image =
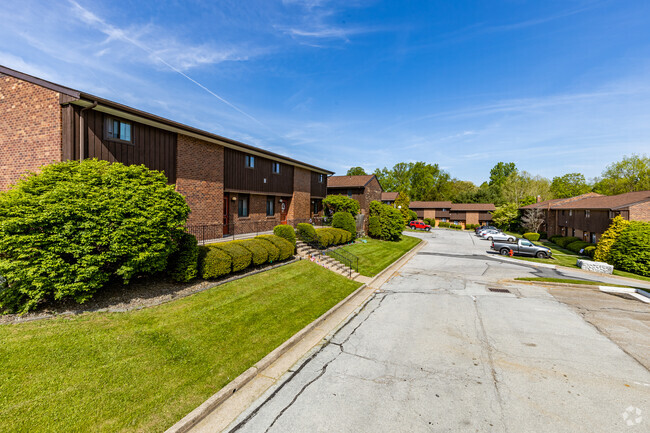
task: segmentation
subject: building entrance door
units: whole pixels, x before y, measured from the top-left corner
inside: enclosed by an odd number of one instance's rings
[[[229,202],[230,202],[228,194],[224,194],[223,201],[223,235],[228,235],[229,233]]]
[[[282,199],[281,203],[280,204],[280,208],[281,224],[287,224],[288,204],[288,203],[287,199]]]

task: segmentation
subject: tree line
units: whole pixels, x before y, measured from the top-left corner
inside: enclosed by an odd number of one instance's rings
[[[571,197],[593,191],[605,195],[613,195],[635,191],[650,190],[650,157],[633,154],[607,166],[600,177],[588,181],[582,173],[572,172],[550,179],[517,169],[515,162],[499,162],[491,169],[489,179],[478,186],[472,182],[454,178],[437,164],[421,162],[397,163],[391,168],[374,169],[374,173],[385,191],[405,193],[412,201],[451,201],[457,203],[493,203],[497,206],[509,205],[515,209],[535,202],[538,196],[542,200]],[[361,167],[351,167],[346,175],[364,175],[369,174]]]

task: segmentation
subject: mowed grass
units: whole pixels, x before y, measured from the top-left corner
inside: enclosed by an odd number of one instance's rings
[[[352,245],[346,246],[343,249],[357,256],[359,261],[359,274],[366,276],[371,277],[376,275],[411,249],[421,241],[419,238],[403,235],[401,240],[395,242],[385,241],[364,237],[365,242],[356,243]]]
[[[572,279],[552,278],[542,277],[522,277],[518,278],[515,278],[515,280],[524,281],[537,282],[541,282],[562,283],[569,284],[586,285],[601,286],[628,287],[633,287],[628,285],[622,285],[605,283],[601,282],[591,281]]]
[[[241,373],[359,287],[359,283],[349,280],[308,261],[295,263],[225,284],[194,295],[152,308],[123,313],[91,313],[79,316],[0,326],[0,432],[143,432],[164,431]]]

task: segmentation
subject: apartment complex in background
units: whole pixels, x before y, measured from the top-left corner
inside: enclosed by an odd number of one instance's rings
[[[495,210],[494,204],[472,203],[453,203],[450,201],[412,201],[409,206],[411,210],[415,211],[419,219],[435,219],[436,228],[440,222],[448,222],[460,225],[464,227],[470,224],[477,224],[481,225],[488,224],[492,221],[492,217],[491,212]]]
[[[358,201],[360,205],[361,213],[365,215],[369,215],[369,206],[372,201],[381,201],[383,189],[375,175],[365,175],[349,176],[330,176],[327,180],[327,195],[344,195]]]
[[[388,205],[393,206],[398,197],[399,193],[397,192],[382,192],[381,195],[381,202]]]
[[[590,193],[570,198],[549,200],[522,207],[521,210],[538,209],[543,212],[545,223],[541,231],[546,231],[548,237],[556,235],[577,237],[589,242],[596,243],[609,226],[612,219],[618,215],[627,220],[650,221],[650,191],[640,191],[611,196],[606,196],[595,193]]]
[[[55,162],[93,158],[127,164],[143,164],[151,169],[162,171],[179,192],[184,195],[191,209],[188,224],[199,237],[212,238],[238,233],[267,230],[282,222],[305,222],[322,212],[322,200],[327,194],[327,177],[331,171],[157,116],[120,104],[0,66],[0,191],[7,190],[23,173],[37,171],[41,166]]]

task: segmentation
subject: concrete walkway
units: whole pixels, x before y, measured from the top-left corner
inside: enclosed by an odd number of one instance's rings
[[[629,344],[624,351],[615,341],[619,339],[605,323],[602,330],[585,320],[575,305],[562,303],[546,287],[513,283],[511,277],[536,276],[540,271],[526,263],[505,262],[486,255],[487,246],[468,232],[436,231],[416,235],[426,238],[430,243],[369,298],[363,309],[300,361],[238,417],[225,431],[254,432],[588,432],[650,431],[650,373],[639,360],[650,359],[650,346]],[[650,306],[614,297],[617,309],[633,312],[624,319],[646,327],[650,319]],[[634,335],[635,326],[617,329],[628,338]],[[490,291],[506,288],[509,292]]]

